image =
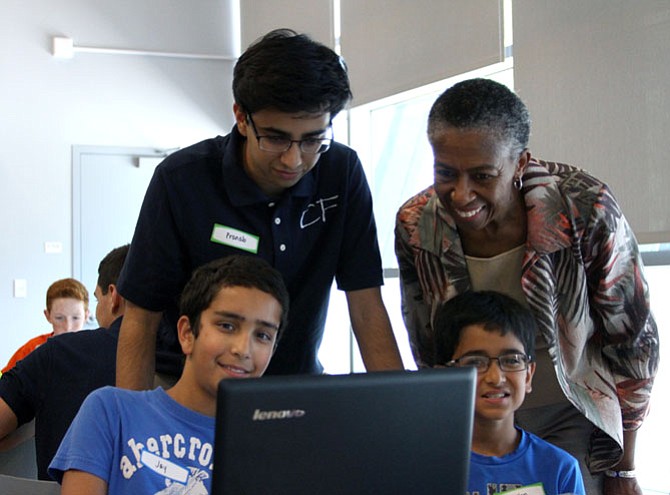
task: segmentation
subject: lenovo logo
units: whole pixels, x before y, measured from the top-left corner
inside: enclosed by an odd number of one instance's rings
[[[306,411],[300,409],[288,410],[278,410],[262,411],[257,408],[254,412],[252,419],[254,421],[279,420],[284,419],[298,418],[304,416],[306,413]]]

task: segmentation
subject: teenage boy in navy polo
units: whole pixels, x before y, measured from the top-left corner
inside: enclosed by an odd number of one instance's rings
[[[351,323],[367,370],[400,369],[402,363],[380,292],[383,279],[370,191],[359,159],[353,150],[332,141],[332,120],[351,98],[346,68],[340,57],[327,47],[289,30],[277,30],[266,35],[248,48],[235,65],[233,81],[235,126],[229,135],[207,140],[172,154],[157,168],[146,194],[119,286],[129,305],[122,325],[117,356],[117,385],[139,389],[151,387],[155,353],[157,371],[179,375],[181,354],[176,336],[176,302],[191,270],[213,259],[239,252],[260,256],[281,272],[292,297],[289,324],[268,370],[269,374],[318,373],[323,370],[316,356],[323,332],[331,285],[334,277],[340,289],[346,292]]]

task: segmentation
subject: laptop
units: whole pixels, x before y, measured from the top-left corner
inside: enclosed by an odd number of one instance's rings
[[[212,488],[212,495],[252,495],[465,494],[467,485],[473,418],[476,373],[474,368],[448,368],[413,371],[394,371],[346,375],[269,376],[250,380],[221,380],[218,390]]]

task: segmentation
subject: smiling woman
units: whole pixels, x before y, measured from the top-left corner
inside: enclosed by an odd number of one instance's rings
[[[441,303],[470,290],[503,290],[531,309],[538,325],[537,391],[533,400],[525,402],[515,419],[522,427],[550,440],[580,460],[587,490],[597,493],[614,491],[627,482],[633,494],[638,489],[635,479],[601,475],[606,471],[631,471],[634,465],[635,435],[647,412],[652,384],[658,361],[658,331],[650,310],[639,250],[631,228],[606,183],[571,165],[548,162],[532,157],[528,145],[531,116],[522,101],[504,85],[484,78],[476,78],[456,83],[437,98],[429,114],[428,134],[435,161],[435,183],[407,200],[397,213],[396,250],[400,271],[403,313],[418,365],[432,365],[434,343],[434,314]],[[513,287],[503,286],[499,281],[511,281]],[[486,270],[474,269],[484,263]]]
[[[458,225],[461,240],[468,255],[476,257],[490,257],[501,254],[522,245],[525,239],[525,206],[516,186],[508,187],[519,180],[530,158],[528,151],[509,150],[509,145],[491,136],[488,131],[470,129],[448,128],[442,129],[438,128],[429,133],[434,153],[434,188],[440,202]]]

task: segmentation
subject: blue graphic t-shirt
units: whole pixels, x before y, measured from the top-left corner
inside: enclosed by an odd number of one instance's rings
[[[134,493],[162,495],[209,495],[211,488],[211,478],[213,458],[214,418],[197,413],[177,403],[160,388],[150,391],[130,391],[108,386],[95,391],[88,396],[70,427],[49,467],[49,474],[60,483],[65,471],[75,469],[92,474],[106,481],[109,495]]]
[[[513,452],[502,457],[486,456],[471,452],[470,472],[468,486],[468,495],[491,495],[538,483],[542,483],[546,495],[570,494],[585,495],[585,489],[577,460],[568,453],[530,433],[520,429],[522,436],[518,448]]]

